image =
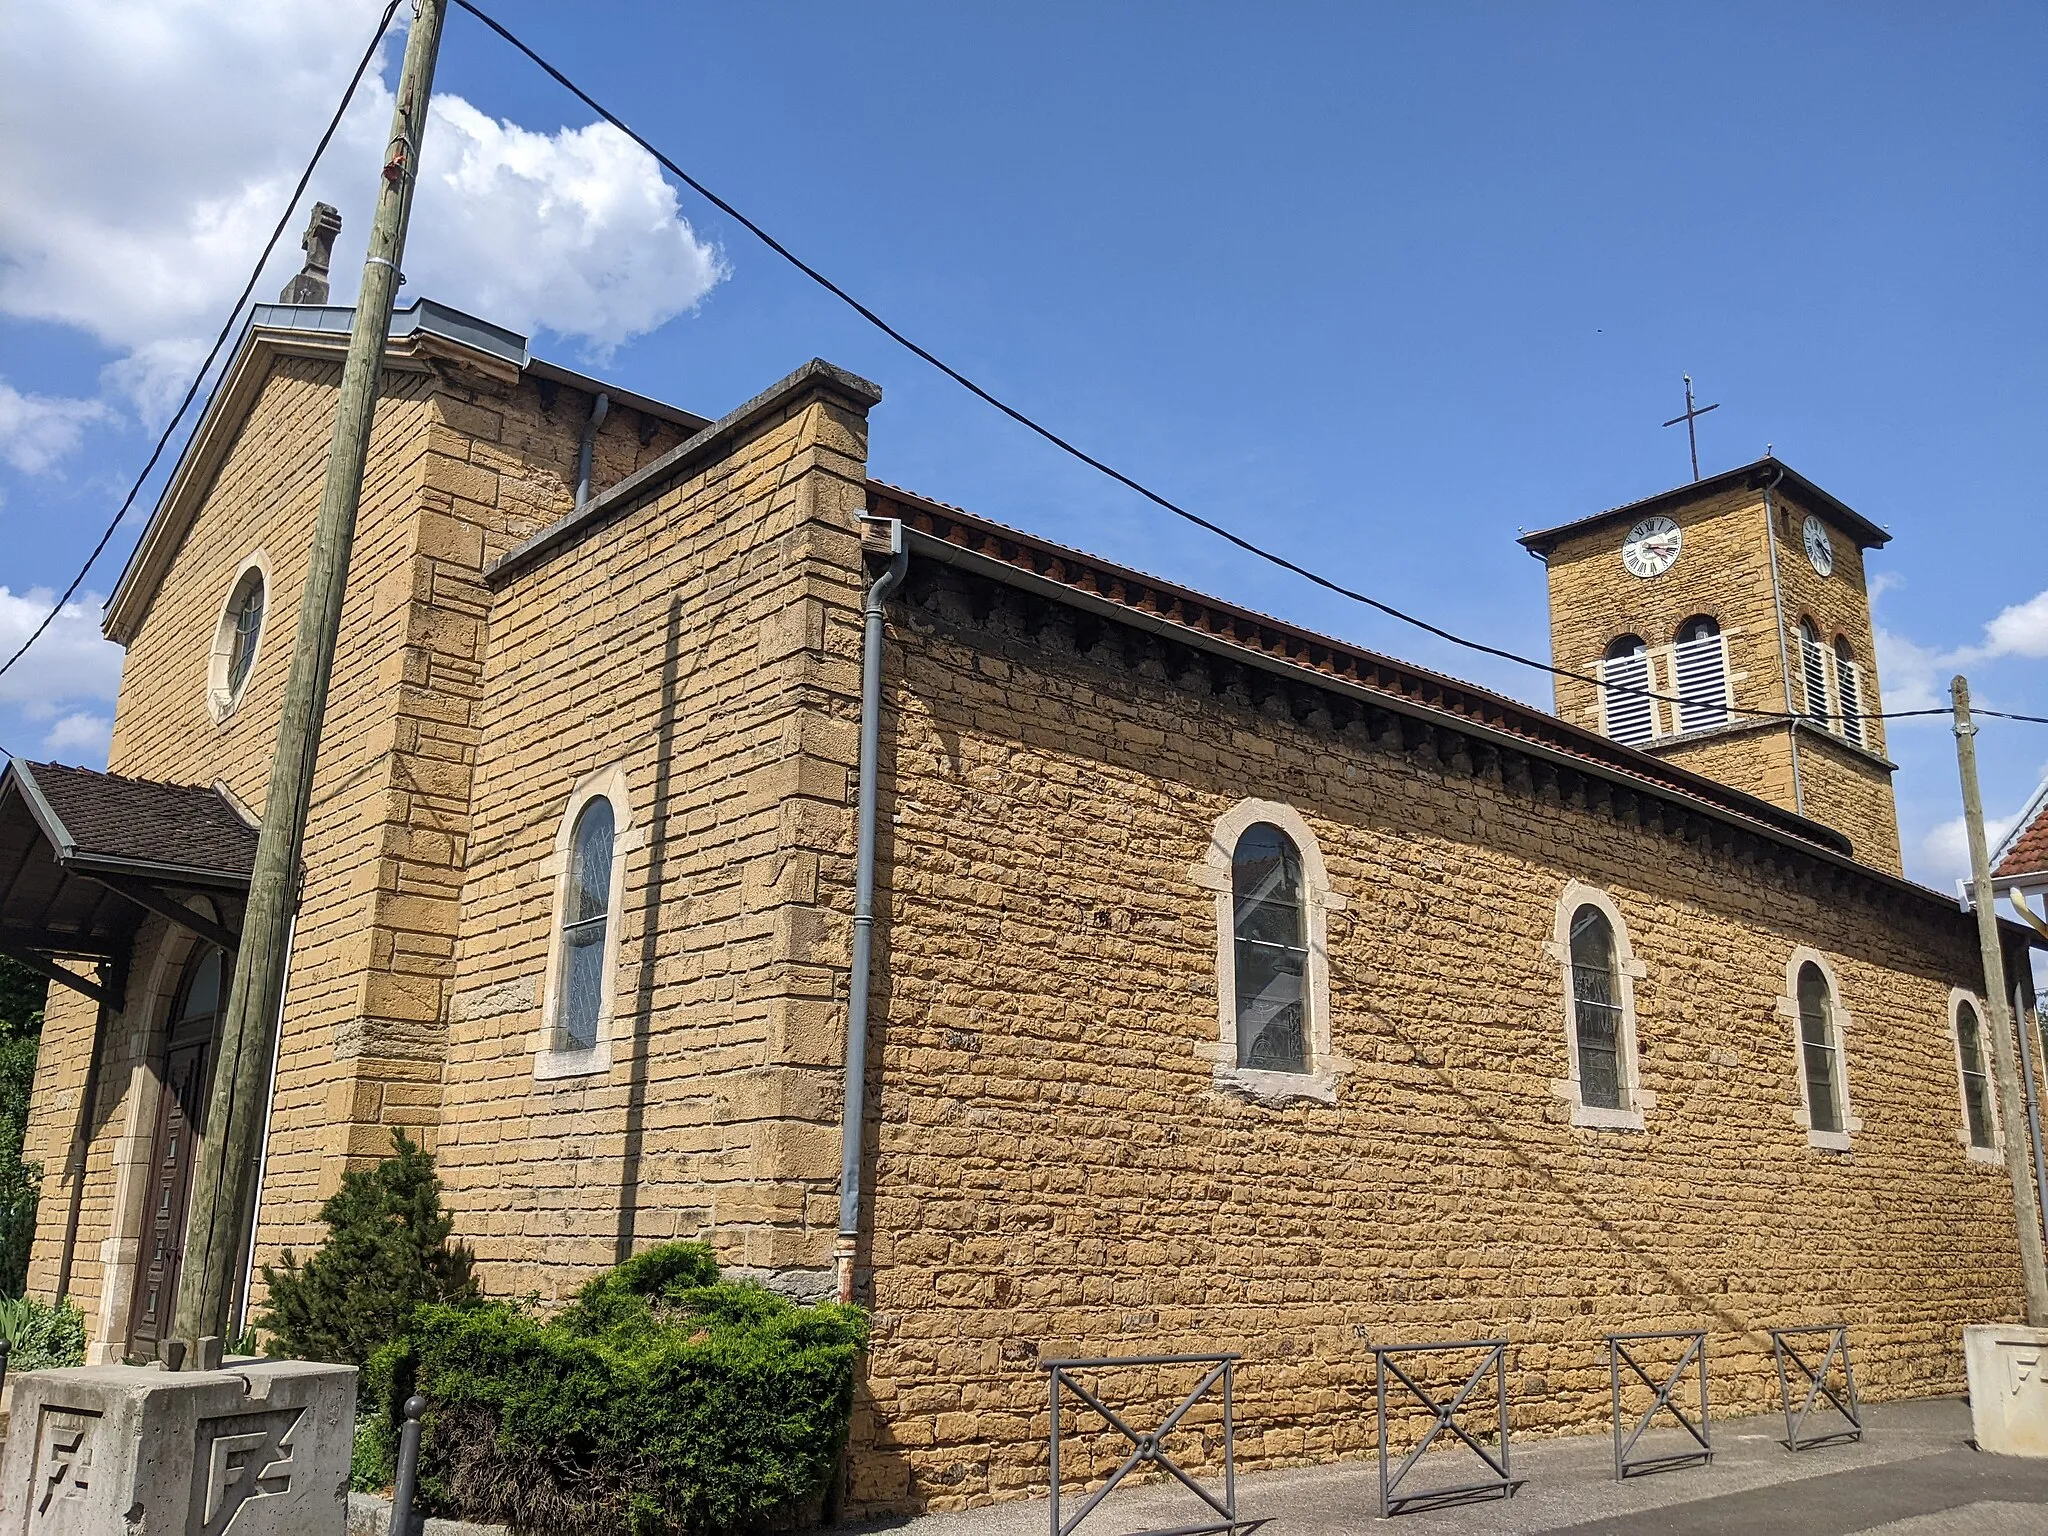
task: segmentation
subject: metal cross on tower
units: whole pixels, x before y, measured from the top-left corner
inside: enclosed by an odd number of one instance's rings
[[[1684,375],[1686,411],[1662,424],[1666,427],[1674,426],[1681,421],[1687,424],[1691,458],[1693,479],[1696,483],[1700,479],[1695,423],[1697,418],[1718,408],[1718,403],[1695,409],[1691,376]]]

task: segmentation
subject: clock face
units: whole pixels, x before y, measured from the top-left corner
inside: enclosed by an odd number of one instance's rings
[[[1814,569],[1823,577],[1829,576],[1833,570],[1834,559],[1831,541],[1824,525],[1817,517],[1810,515],[1804,521],[1803,534],[1805,550]]]
[[[1625,568],[1640,579],[1654,577],[1670,569],[1679,557],[1682,545],[1682,530],[1668,517],[1654,516],[1636,523],[1629,531],[1624,541],[1622,555]]]

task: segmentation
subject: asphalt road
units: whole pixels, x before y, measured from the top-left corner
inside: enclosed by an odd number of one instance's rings
[[[1239,1519],[1265,1536],[1311,1536],[1378,1528],[1393,1536],[1518,1536],[1568,1532],[1585,1536],[1704,1536],[1708,1533],[1795,1533],[1806,1536],[2048,1536],[2048,1462],[1986,1455],[1971,1447],[1968,1406],[1956,1398],[1866,1406],[1864,1440],[1788,1453],[1780,1417],[1716,1422],[1713,1464],[1613,1481],[1611,1444],[1605,1436],[1532,1442],[1515,1448],[1513,1469],[1522,1484],[1513,1498],[1410,1512],[1383,1522],[1377,1516],[1377,1467],[1365,1462],[1240,1477]],[[1203,1517],[1192,1497],[1168,1483],[1117,1489],[1075,1536],[1117,1536],[1193,1523]],[[1041,1500],[869,1525],[865,1531],[899,1530],[906,1536],[1045,1536],[1049,1506]],[[1414,1484],[1451,1482],[1470,1475],[1455,1460],[1433,1456],[1414,1473]]]

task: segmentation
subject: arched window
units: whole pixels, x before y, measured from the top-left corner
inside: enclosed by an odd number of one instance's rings
[[[1569,1102],[1572,1125],[1588,1129],[1638,1131],[1645,1129],[1645,1112],[1656,1107],[1657,1095],[1640,1084],[1637,1061],[1634,984],[1647,973],[1633,953],[1626,922],[1609,892],[1572,880],[1558,898],[1552,939],[1543,951],[1558,966],[1562,981],[1562,1023],[1568,1076],[1551,1084],[1553,1093]]]
[[[1979,1016],[1973,1003],[1964,996],[1955,1001],[1955,1032],[1967,1138],[1970,1149],[1988,1151],[1995,1147],[1991,1088],[1985,1064]]]
[[[1308,1071],[1307,977],[1309,955],[1301,855],[1294,842],[1278,827],[1261,821],[1247,828],[1235,844],[1232,866],[1238,1065],[1255,1071],[1302,1073]]]
[[[610,800],[600,795],[588,801],[577,817],[571,842],[566,896],[562,916],[559,1002],[556,1024],[560,1051],[585,1051],[596,1047],[603,1008],[610,908],[615,820]]]
[[[1679,709],[1681,731],[1712,730],[1728,723],[1728,683],[1725,642],[1718,622],[1710,616],[1700,615],[1687,620],[1678,630],[1672,656],[1676,690],[1682,702]]]
[[[1835,1023],[1832,990],[1820,966],[1810,961],[1799,967],[1797,997],[1801,1050],[1810,1130],[1825,1133],[1842,1133],[1845,1125],[1840,1087],[1839,1034]]]
[[[1220,1091],[1274,1108],[1306,1101],[1333,1104],[1352,1064],[1334,1049],[1329,970],[1329,914],[1347,909],[1348,899],[1333,889],[1313,827],[1287,803],[1246,797],[1215,819],[1202,861],[1187,871],[1195,885],[1213,895],[1217,1034],[1196,1048],[1212,1064],[1211,1085]]]
[[[1810,618],[1802,618],[1799,625],[1801,674],[1805,701],[1805,714],[1816,723],[1827,725],[1831,712],[1827,687],[1828,657],[1817,628]]]
[[[1607,646],[1601,665],[1605,732],[1611,739],[1635,746],[1652,740],[1657,732],[1654,700],[1650,696],[1652,682],[1647,648],[1641,636],[1630,634],[1618,637]]]
[[[1866,738],[1862,714],[1863,708],[1860,670],[1855,663],[1852,650],[1846,637],[1838,636],[1834,642],[1834,650],[1837,698],[1839,704],[1841,733],[1846,739],[1858,745],[1864,745]]]
[[[1628,1108],[1622,1065],[1622,1011],[1613,930],[1605,914],[1596,905],[1581,905],[1572,917],[1569,940],[1574,1026],[1577,1048],[1581,1101],[1586,1107],[1618,1110]]]

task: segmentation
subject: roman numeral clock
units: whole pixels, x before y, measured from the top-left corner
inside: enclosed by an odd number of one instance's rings
[[[1667,516],[1653,516],[1639,521],[1631,527],[1623,543],[1622,556],[1625,567],[1633,575],[1646,579],[1661,575],[1675,564],[1681,552],[1683,540],[1682,529]]]

